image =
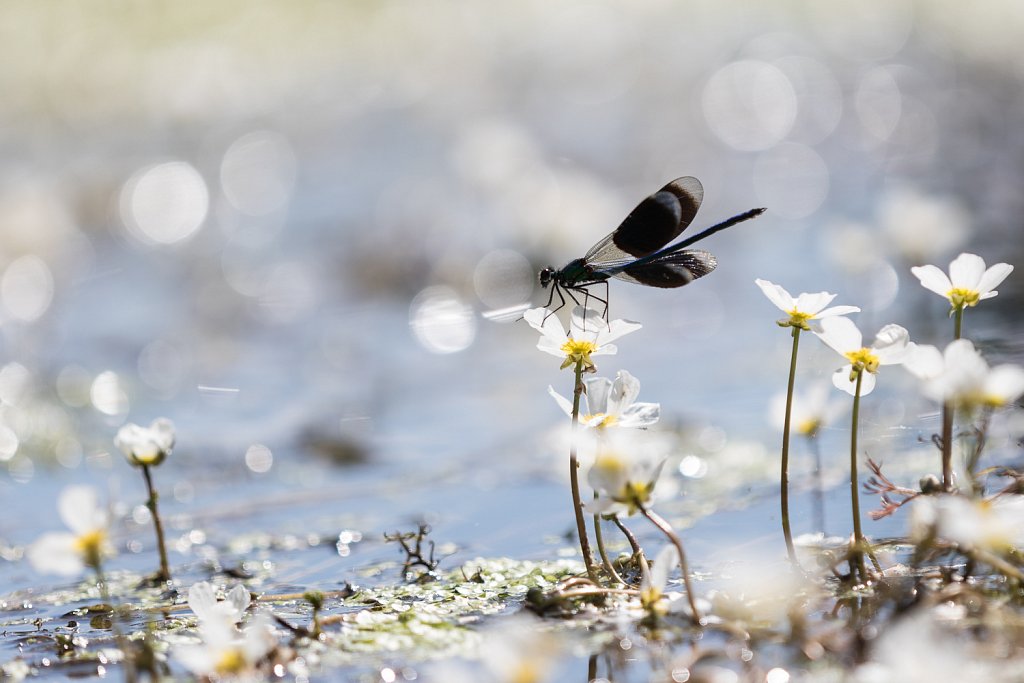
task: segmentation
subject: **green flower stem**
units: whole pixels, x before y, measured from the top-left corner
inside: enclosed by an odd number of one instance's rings
[[[953,435],[954,407],[951,402],[947,401],[943,403],[941,443],[942,449],[942,482],[943,490],[947,492],[951,491],[953,487],[952,476],[952,447]]]
[[[570,479],[575,518],[580,545],[588,577],[597,584],[597,577],[591,552],[581,500],[578,474],[579,466],[577,452],[577,434],[579,422],[579,409],[581,396],[584,388],[582,381],[583,363],[582,359],[575,363],[575,378],[572,417],[572,427],[570,449]]]
[[[153,485],[149,465],[143,464],[141,466],[148,492],[148,498],[146,505],[152,514],[157,541],[160,560],[160,569],[155,577],[156,581],[165,582],[171,579],[169,568],[162,524],[158,511],[158,495]]]
[[[696,603],[687,560],[681,539],[667,522],[655,512],[642,506],[638,509],[653,524],[671,541],[677,550],[680,566],[690,608],[692,619],[695,624],[700,625],[701,616]]]
[[[962,324],[964,309],[963,304],[954,308],[954,340],[958,340],[961,339],[962,331]]]
[[[860,400],[863,374],[864,370],[862,369],[857,372],[852,415],[850,462],[850,484],[854,533],[854,549],[851,555],[851,566],[855,566],[863,580],[867,575],[864,559],[864,551],[865,543],[861,527],[858,484],[858,468],[857,445]]]
[[[597,548],[604,567],[606,571],[614,580],[623,585],[629,586],[624,579],[618,574],[608,556],[604,543],[600,515],[594,514],[593,519]]]
[[[643,552],[643,548],[640,547],[640,543],[626,524],[624,524],[622,519],[618,518],[618,515],[614,515],[611,519],[626,538],[633,550],[633,557],[638,557],[642,560],[646,561]]]
[[[800,332],[800,327],[792,326],[792,333],[793,341],[788,383],[782,443],[780,485],[781,516],[782,526],[788,557],[795,569],[802,569],[797,559],[793,542],[789,514],[789,451],[792,403],[793,399]]]

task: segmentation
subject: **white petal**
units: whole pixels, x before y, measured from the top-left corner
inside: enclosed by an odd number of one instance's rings
[[[979,283],[985,271],[985,264],[983,259],[978,255],[967,253],[962,253],[950,263],[949,278],[954,288],[965,288],[971,291],[977,291]]]
[[[982,294],[985,298],[991,298],[985,294],[995,294],[994,289],[1006,279],[1013,270],[1013,266],[1006,263],[999,263],[988,268],[982,276],[977,286],[977,291]]]
[[[595,309],[585,309],[581,306],[575,306],[572,312],[570,323],[570,333],[573,338],[592,340],[599,339],[608,334],[609,325],[604,319],[601,313]]]
[[[934,345],[915,345],[913,352],[908,355],[903,364],[904,368],[920,379],[931,379],[940,375],[945,367],[944,356]]]
[[[34,568],[40,572],[71,576],[78,574],[85,568],[81,555],[77,549],[75,536],[65,532],[49,532],[44,534],[26,549],[26,556]]]
[[[188,593],[187,603],[197,617],[201,620],[208,620],[214,617],[215,613],[216,599],[213,587],[209,582],[203,581],[191,586]]]
[[[782,287],[769,281],[756,278],[755,283],[772,303],[781,310],[788,313],[794,308],[795,302],[789,292]]]
[[[108,525],[106,511],[100,506],[98,493],[93,487],[84,485],[73,485],[67,487],[62,491],[58,500],[58,511],[61,518],[70,530],[78,536],[104,528]]]
[[[590,514],[601,515],[621,515],[627,510],[625,506],[605,496],[595,499],[583,502],[583,505]]]
[[[588,412],[593,414],[600,413],[608,413],[609,396],[612,389],[612,381],[604,377],[595,377],[584,380],[587,400]]]
[[[649,426],[654,424],[660,419],[660,403],[654,403],[638,402],[631,405],[619,415],[619,426],[629,428],[640,428]]]
[[[640,382],[635,377],[625,370],[620,370],[617,374],[614,382],[611,387],[611,392],[609,396],[606,411],[611,414],[619,415],[631,405],[634,403],[640,392]]]
[[[175,442],[175,430],[172,421],[166,418],[159,418],[152,422],[150,428],[152,437],[158,448],[166,454],[172,450]]]
[[[555,391],[552,386],[549,385],[548,392],[564,412],[571,417],[573,408],[572,402],[567,399]]]
[[[542,334],[542,339],[559,340],[559,346],[567,340],[567,335],[563,326],[557,315],[544,308],[534,308],[525,312],[523,317],[531,326]]]
[[[849,315],[848,314],[860,312],[860,308],[855,306],[843,305],[839,305],[833,307],[827,308],[818,312],[814,317],[819,319],[828,317]]]
[[[236,621],[241,619],[242,615],[251,603],[251,596],[249,590],[245,588],[242,584],[236,584],[232,589],[227,592],[225,601],[232,609],[236,617]]]
[[[1024,369],[1015,365],[1001,365],[992,369],[984,384],[986,395],[1000,399],[1005,403],[1010,403],[1017,400],[1024,392]]]
[[[862,337],[861,333],[855,324],[846,317],[829,317],[821,321],[821,332],[814,332],[819,338],[834,350],[843,355],[848,352],[862,348]]]
[[[925,265],[911,268],[911,272],[919,279],[923,287],[940,295],[946,297],[949,292],[953,287],[948,276],[940,269],[933,265]]]
[[[592,356],[607,355],[615,355],[617,352],[617,346],[613,344],[600,344],[598,348],[591,354]]]
[[[834,386],[844,391],[852,396],[856,394],[856,381],[850,381],[851,365],[846,365],[832,375],[832,381]],[[871,393],[875,385],[875,378],[874,374],[864,371],[862,372],[861,389],[861,397]]]
[[[817,293],[801,293],[797,298],[795,306],[798,311],[812,314],[816,314],[825,308],[837,295],[826,292],[819,292]]]
[[[563,358],[567,355],[562,349],[568,338],[554,339],[546,335],[539,338],[537,346],[538,349],[546,353],[562,358]]]
[[[881,329],[876,336],[871,347],[879,359],[881,365],[888,365],[901,363],[912,351],[914,347],[910,346],[909,337],[909,332],[901,326],[894,324],[888,324]]]
[[[603,345],[641,328],[642,324],[634,322],[618,319],[610,322],[607,333],[602,334],[599,340]]]
[[[670,574],[678,564],[678,553],[675,547],[669,543],[663,546],[655,557],[651,569],[649,584],[662,592],[666,585]]]
[[[256,617],[249,627],[245,629],[243,646],[247,661],[252,664],[259,662],[277,645],[277,639],[274,633],[270,616],[261,611]]]

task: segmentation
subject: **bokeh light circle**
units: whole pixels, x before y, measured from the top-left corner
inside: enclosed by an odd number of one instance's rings
[[[787,136],[793,126],[797,113],[797,100],[793,86],[783,71],[772,64],[755,60],[741,60],[726,65],[714,73],[706,84],[702,93],[702,108],[708,128],[725,144],[740,151],[757,151],[770,148]]]
[[[465,349],[472,343],[475,337],[477,324],[471,307],[462,301],[455,291],[448,287],[439,286],[425,288],[415,297],[410,306],[410,326],[415,338],[426,350],[440,354],[454,353]]]
[[[179,242],[192,236],[203,225],[209,210],[209,193],[203,177],[190,163],[174,161],[146,167],[136,172],[123,186],[120,199],[121,218],[131,235],[144,243],[168,245]]]

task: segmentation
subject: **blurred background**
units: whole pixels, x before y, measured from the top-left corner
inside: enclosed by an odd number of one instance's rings
[[[1021,265],[1024,93],[1024,4],[891,0],[853,3],[673,1],[472,3],[451,1],[69,3],[8,0],[0,19],[0,491],[7,504],[0,523],[6,558],[18,559],[20,545],[57,524],[52,497],[66,483],[92,480],[114,493],[141,527],[132,550],[152,552],[140,479],[111,449],[118,426],[166,415],[179,427],[178,451],[157,475],[181,554],[217,534],[192,534],[202,515],[243,528],[336,530],[342,523],[373,531],[428,513],[449,538],[476,552],[533,553],[540,533],[568,529],[568,501],[554,472],[564,469],[564,447],[550,431],[563,420],[545,388],[572,391],[556,360],[535,350],[536,333],[502,310],[547,298],[535,286],[537,269],[579,257],[647,195],[678,175],[698,176],[706,199],[691,231],[760,205],[769,212],[703,243],[721,262],[717,272],[680,291],[611,284],[611,314],[645,324],[598,367],[605,376],[625,367],[643,382],[641,400],[661,402],[666,425],[694,429],[701,452],[676,450],[678,476],[711,480],[719,497],[751,489],[743,468],[770,482],[778,437],[768,413],[772,395],[784,388],[790,340],[752,280],[762,276],[796,292],[828,290],[865,311],[856,319],[868,336],[888,321],[902,323],[917,341],[942,343],[951,336],[944,300],[920,288],[908,267],[932,262],[943,268],[961,250]],[[936,430],[937,417],[901,372],[891,372],[865,406],[867,451]],[[968,312],[965,329],[993,361],[1022,360],[1019,270],[1001,287],[999,298]],[[839,358],[808,339],[800,381],[826,380]],[[821,440],[842,471],[845,423]],[[29,581],[16,564],[4,581]],[[745,533],[777,534],[769,523]]]

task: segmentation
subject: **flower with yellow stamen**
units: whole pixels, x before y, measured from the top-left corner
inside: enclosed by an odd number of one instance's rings
[[[941,353],[935,346],[919,345],[912,356],[905,362],[906,369],[923,381],[922,392],[929,398],[943,404],[950,403],[958,409],[970,413],[981,408],[999,408],[1012,403],[1024,394],[1024,368],[1009,363],[991,368],[971,342],[965,339],[952,341]]]
[[[592,377],[584,380],[587,411],[580,415],[580,423],[586,426],[600,429],[613,428],[645,428],[657,422],[660,415],[660,403],[636,402],[640,388],[640,382],[626,370],[620,370],[613,381],[603,377]],[[567,415],[572,416],[572,402],[559,394],[549,385],[549,393]]]
[[[26,554],[35,569],[39,571],[69,576],[79,574],[85,567],[98,568],[103,558],[114,553],[108,539],[109,517],[105,507],[101,505],[96,490],[88,486],[69,486],[62,491],[58,500],[58,513],[71,532],[51,532],[44,534],[27,549]]]
[[[587,505],[593,514],[630,516],[634,514],[642,507],[648,507],[652,502],[654,489],[664,464],[664,460],[656,462],[643,457],[631,456],[619,448],[604,449],[598,454],[588,473],[588,481],[598,495],[597,499]]]
[[[778,325],[784,327],[792,327],[807,331],[811,330],[810,321],[858,312],[860,308],[853,306],[841,306],[827,307],[836,296],[827,292],[809,293],[802,293],[795,298],[784,288],[766,280],[758,279],[754,281],[769,300],[790,317],[777,321]]]
[[[640,324],[622,320],[605,321],[599,311],[578,306],[572,310],[569,332],[567,332],[556,315],[544,308],[536,308],[524,312],[524,319],[535,329],[542,333],[537,345],[538,349],[562,359],[561,369],[581,363],[584,371],[593,372],[595,368],[592,356],[616,354],[617,348],[611,342],[620,337],[641,328]]]
[[[920,280],[922,286],[946,298],[954,311],[975,306],[982,300],[994,297],[999,293],[994,289],[1013,271],[1013,266],[1006,263],[999,263],[987,268],[983,259],[978,254],[962,253],[950,263],[948,275],[934,265],[919,266],[911,268],[912,273]]]
[[[833,317],[821,321],[821,331],[815,333],[820,339],[850,362],[835,373],[832,379],[834,385],[854,396],[856,383],[859,375],[861,384],[861,395],[867,395],[873,390],[879,366],[901,364],[917,346],[909,341],[909,335],[906,329],[898,325],[890,324],[882,328],[870,346],[863,345],[861,332],[852,321],[843,317]]]

